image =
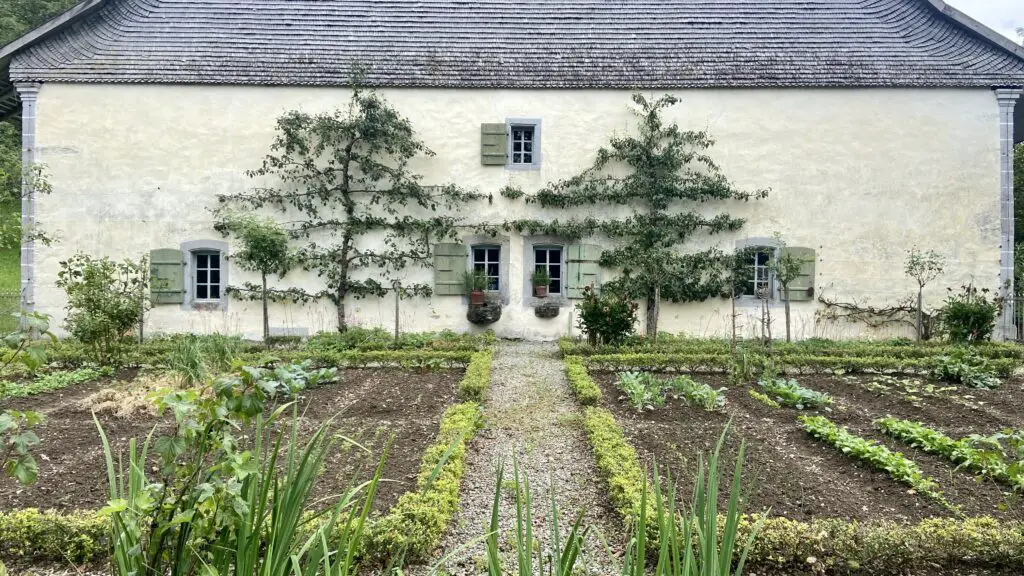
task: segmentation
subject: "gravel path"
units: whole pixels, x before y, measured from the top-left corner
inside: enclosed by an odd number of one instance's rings
[[[552,343],[502,342],[497,349],[492,367],[492,381],[485,400],[486,427],[471,444],[467,460],[467,471],[462,483],[460,509],[435,556],[438,560],[487,533],[499,463],[506,463],[499,544],[505,556],[504,569],[515,573],[511,544],[515,538],[515,496],[509,485],[513,457],[518,459],[520,470],[529,476],[533,501],[534,534],[546,551],[550,535],[551,492],[553,488],[559,509],[559,524],[563,540],[580,510],[585,512],[584,524],[594,529],[585,546],[582,573],[607,575],[618,573],[617,562],[604,542],[619,550],[623,541],[622,528],[609,506],[595,467],[591,450],[581,426],[581,412],[574,400],[564,373],[564,364],[556,355],[557,348]],[[451,576],[485,575],[485,544],[477,542],[446,560],[444,568]],[[409,570],[412,574],[426,574],[426,570]]]

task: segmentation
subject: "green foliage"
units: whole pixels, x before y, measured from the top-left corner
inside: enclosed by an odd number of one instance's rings
[[[583,299],[575,305],[579,314],[576,326],[586,334],[590,343],[595,344],[601,343],[612,344],[619,342],[634,332],[638,307],[636,303],[610,291],[605,291],[599,294],[592,286],[586,286],[584,290]]]
[[[992,361],[979,355],[969,348],[959,348],[953,350],[947,355],[938,358],[931,371],[932,377],[944,381],[959,383],[972,388],[989,389],[1000,387],[1002,383],[997,374]]]
[[[682,399],[688,406],[695,406],[709,411],[724,408],[726,401],[725,394],[726,388],[714,389],[706,384],[695,381],[691,376],[681,375],[670,379],[666,383],[669,394]]]
[[[715,248],[686,253],[682,248],[697,233],[713,234],[739,230],[745,221],[725,214],[709,214],[706,205],[715,201],[744,200],[765,197],[766,191],[750,193],[737,190],[727,179],[707,151],[715,143],[706,132],[684,131],[677,124],[664,122],[663,113],[679,102],[675,96],[666,95],[652,101],[637,93],[632,97],[638,122],[638,134],[613,136],[607,146],[599,149],[594,163],[578,175],[550,184],[529,199],[546,210],[594,207],[598,213],[610,206],[629,209],[632,213],[624,218],[571,218],[543,222],[528,220],[508,222],[506,228],[533,234],[551,234],[573,239],[600,235],[612,241],[615,245],[601,254],[601,266],[621,269],[622,275],[613,284],[626,298],[647,300],[649,308],[646,333],[657,335],[657,309],[662,298],[674,301],[697,301],[730,293],[729,273],[736,265],[736,258]]]
[[[627,550],[622,572],[623,576],[645,576],[650,559],[655,558],[653,573],[662,576],[742,576],[749,554],[764,525],[763,517],[747,530],[745,537],[740,537],[740,527],[743,520],[742,473],[746,445],[741,443],[736,460],[724,515],[719,513],[719,494],[726,477],[720,466],[721,454],[728,429],[728,425],[720,437],[705,466],[703,458],[699,460],[692,497],[688,509],[681,511],[677,510],[676,485],[670,480],[664,486],[655,468],[653,490],[649,495],[646,485],[642,493],[638,519],[633,524],[633,536]],[[647,501],[653,496],[655,514],[652,520],[657,529],[656,538],[648,539]]]
[[[609,499],[624,521],[631,526],[641,515],[641,506],[645,506],[644,516],[647,518],[648,534],[656,533],[656,515],[653,511],[653,502],[643,500],[643,494],[649,491],[647,479],[634,447],[628,443],[621,428],[609,410],[596,407],[586,407],[584,411],[584,427],[594,453],[597,469],[607,483]]]
[[[2,369],[7,370],[12,364],[16,362],[23,366],[29,373],[33,373],[46,363],[47,355],[45,344],[58,342],[56,336],[49,330],[50,322],[50,316],[36,312],[29,313],[22,312],[12,315],[18,318],[18,328],[3,337],[3,343],[11,350],[3,356]],[[0,397],[4,389],[0,386]]]
[[[955,440],[936,430],[930,428],[922,423],[898,419],[888,416],[875,421],[875,425],[883,432],[912,446],[926,452],[943,456],[956,464],[958,468],[963,468],[1008,485],[1018,492],[1024,492],[1024,432],[1007,430],[988,436],[974,434],[959,440]]]
[[[769,398],[773,398],[777,404],[795,408],[799,410],[810,409],[828,409],[833,403],[832,397],[827,394],[809,389],[802,386],[795,380],[766,375],[757,383],[765,392]]]
[[[37,376],[33,381],[0,381],[0,398],[15,397],[25,397],[59,390],[74,385],[90,382],[102,377],[108,377],[113,375],[113,369],[109,367],[94,368],[90,367],[75,369],[76,370],[51,372]]]
[[[537,574],[556,576],[573,576],[578,573],[577,566],[589,528],[582,527],[584,511],[578,513],[567,537],[563,541],[559,526],[559,512],[555,497],[555,489],[550,490],[551,495],[550,534],[551,538],[547,549],[541,547],[534,537],[533,501],[531,495],[529,480],[524,472],[521,476],[517,461],[515,462],[513,480],[510,486],[514,491],[516,525],[514,541],[516,573],[520,576],[533,576]],[[488,576],[503,576],[513,573],[502,567],[499,539],[501,532],[499,523],[504,467],[504,462],[499,467],[488,532],[486,538],[486,559]]]
[[[439,332],[401,333],[397,342],[392,333],[380,328],[349,327],[345,333],[318,333],[307,341],[305,349],[312,352],[330,351],[335,352],[349,351],[414,350],[458,351],[473,351],[482,350],[492,345],[496,339],[494,333],[490,331],[478,334],[458,333],[448,330]]]
[[[0,121],[0,202],[19,202],[22,195],[21,162],[22,158],[21,141],[21,136],[18,130],[10,121]],[[2,18],[0,20],[0,35],[4,27]]]
[[[894,453],[884,446],[872,441],[856,436],[822,416],[800,416],[799,420],[808,434],[829,444],[850,457],[860,460],[888,473],[892,478],[911,487],[918,492],[934,500],[948,508],[953,509],[939,489],[937,482],[933,479],[925,476],[916,463],[899,453]]]
[[[43,512],[36,509],[25,509],[9,511],[0,511],[0,556],[11,558],[23,558],[81,563],[104,557],[107,551],[109,524],[107,519],[92,511],[76,511],[64,513],[51,510]]]
[[[639,411],[645,410],[652,410],[664,406],[666,400],[665,383],[657,378],[652,374],[645,372],[623,372],[618,374],[616,385],[624,394],[623,398],[635,409]]]
[[[262,302],[263,312],[263,336],[264,342],[270,338],[268,302],[272,297],[267,285],[268,276],[276,275],[283,278],[292,266],[292,260],[289,248],[289,239],[284,229],[272,219],[256,217],[250,214],[244,215],[227,214],[218,225],[223,233],[234,235],[240,242],[242,247],[231,256],[232,262],[238,264],[240,268],[261,273],[261,285],[246,283],[241,287],[229,286],[227,292],[240,297],[258,299]]]
[[[506,185],[498,191],[501,196],[511,200],[516,200],[523,197],[525,193],[521,188],[514,186],[510,185]]]
[[[531,275],[531,282],[533,286],[546,286],[550,283],[551,279],[549,275],[546,270],[535,270]]]
[[[1002,303],[1000,298],[989,298],[989,289],[978,289],[970,285],[961,286],[960,292],[954,292],[950,289],[943,307],[940,311],[940,329],[948,341],[957,344],[970,344],[986,341],[991,338]]]
[[[602,392],[590,376],[583,362],[582,358],[576,357],[566,357],[565,360],[567,378],[577,400],[581,405],[588,406],[596,405],[602,396]]]
[[[2,11],[0,11],[0,46],[11,42],[30,30],[40,25],[75,4],[75,0],[5,0]]]
[[[25,485],[34,483],[38,475],[38,467],[30,450],[39,443],[39,438],[31,429],[43,422],[44,418],[41,414],[30,411],[5,410],[0,413],[0,466],[8,477],[12,478]]]
[[[138,325],[149,306],[145,259],[137,262],[127,259],[119,263],[106,258],[94,258],[79,252],[67,260],[60,262],[57,285],[67,293],[66,317],[64,325],[70,334],[89,348],[95,361],[101,364],[109,364],[120,361],[126,346],[125,340]]]
[[[432,265],[431,244],[456,237],[457,211],[482,195],[464,191],[454,185],[424,186],[409,164],[415,157],[434,155],[416,136],[411,123],[375,91],[355,87],[347,108],[325,113],[287,112],[277,120],[277,134],[261,167],[248,173],[271,184],[242,193],[219,197],[221,215],[270,208],[289,212],[288,234],[300,244],[295,256],[295,264],[316,273],[324,283],[324,289],[315,293],[292,287],[286,293],[295,300],[327,298],[337,305],[339,332],[347,328],[344,311],[346,298],[382,297],[395,288],[403,295],[431,295],[429,283],[402,283],[406,267]],[[217,228],[225,229],[223,219]]]
[[[930,282],[934,280],[944,272],[945,260],[938,252],[931,250],[922,251],[917,246],[913,246],[907,252],[904,270],[905,275],[914,280],[918,287],[922,289]]]
[[[167,357],[166,367],[177,374],[185,385],[191,386],[204,381],[211,375],[229,369],[241,352],[242,342],[240,338],[218,334],[206,335],[189,334],[174,340],[174,345]]]
[[[466,447],[481,425],[481,406],[473,401],[448,407],[442,418],[439,432],[434,442],[424,451],[417,480],[417,489],[403,494],[389,511],[372,524],[366,539],[365,559],[380,562],[396,557],[417,560],[423,559],[437,547],[451,519],[458,507],[460,482],[465,471]]]
[[[748,389],[748,393],[751,397],[765,405],[771,408],[779,408],[782,406],[780,404],[765,394],[761,393],[756,390],[751,388],[752,389]]]
[[[219,378],[206,390],[163,391],[155,396],[158,410],[172,413],[174,425],[169,434],[146,439],[140,450],[134,438],[129,443],[126,468],[115,461],[104,431],[96,419],[105,454],[109,483],[109,503],[99,513],[110,518],[114,573],[121,575],[180,575],[201,573],[285,575],[295,569],[304,574],[353,575],[356,556],[387,452],[382,456],[373,479],[366,484],[344,489],[320,510],[313,511],[312,488],[338,438],[325,423],[314,431],[303,446],[297,440],[299,417],[294,411],[290,426],[278,427],[278,418],[287,405],[263,416],[268,404],[290,397],[316,380],[305,377],[302,368],[281,368],[272,373],[244,366],[235,375]],[[306,529],[306,512],[322,515],[323,520]],[[157,458],[157,477],[150,479],[150,448]],[[327,557],[333,558],[331,568],[319,564]],[[243,427],[246,435],[235,435]]]
[[[1015,201],[1014,205],[1015,215],[1015,221],[1023,225],[1015,227],[1015,243],[1024,242],[1024,209],[1024,143],[1018,143],[1014,148],[1013,165],[1014,163],[1014,184],[1013,188]]]
[[[482,291],[486,289],[488,284],[488,280],[486,274],[481,268],[477,270],[463,272],[463,283],[466,293],[470,293],[476,291]]]
[[[491,379],[491,366],[493,355],[489,350],[474,353],[467,367],[466,372],[459,386],[459,393],[461,398],[468,401],[482,402],[485,393]]]

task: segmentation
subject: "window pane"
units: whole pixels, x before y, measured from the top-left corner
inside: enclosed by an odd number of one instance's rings
[[[488,263],[487,266],[487,276],[495,277],[499,276],[499,263]]]
[[[486,250],[482,248],[474,248],[474,262],[482,262],[485,258]]]
[[[488,248],[487,251],[487,260],[490,262],[498,262],[499,258],[500,248]]]
[[[198,269],[197,272],[197,283],[204,284],[208,283],[208,273],[206,269]]]
[[[496,278],[489,278],[488,281],[488,288],[486,289],[490,290],[495,291],[499,289],[499,283],[498,278],[494,277]]]
[[[547,263],[548,250],[540,249],[535,251],[535,262],[538,264],[543,264]]]
[[[550,278],[560,278],[560,264],[548,264],[548,271]]]
[[[210,271],[209,275],[210,283],[215,284],[220,284],[220,273],[219,269],[215,269]]]
[[[755,256],[755,260],[756,264],[761,265],[766,265],[769,260],[769,253],[765,252],[757,252]]]
[[[212,268],[220,268],[220,254],[212,254],[209,256],[210,266]]]
[[[208,254],[196,254],[196,264],[197,268],[208,268]]]
[[[523,143],[519,141],[514,141],[513,144],[513,152],[522,152],[523,150]]]
[[[533,140],[534,130],[533,128],[523,129],[523,139],[528,142],[532,141]]]
[[[512,162],[516,164],[520,164],[524,162],[523,161],[522,154],[518,153],[513,153],[513,158]]]
[[[561,293],[561,284],[560,280],[553,277],[549,285],[549,292],[554,293]]]
[[[559,263],[561,260],[561,249],[549,249],[550,258],[550,262],[555,263]]]
[[[527,164],[531,164],[532,162],[532,154],[530,153],[524,153],[522,163]]]
[[[211,285],[210,288],[210,299],[220,299],[220,289],[219,285]]]
[[[474,272],[480,272],[484,271],[484,263],[480,262],[476,262],[478,263],[474,263]]]
[[[206,285],[196,285],[196,299],[208,299],[208,291]]]
[[[530,153],[532,152],[532,142],[527,142],[523,144],[523,148],[521,149],[525,152]]]

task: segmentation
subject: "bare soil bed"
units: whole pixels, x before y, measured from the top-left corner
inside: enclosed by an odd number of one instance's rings
[[[369,477],[389,437],[394,439],[384,471],[385,482],[381,482],[375,508],[386,509],[402,494],[413,486],[423,451],[436,435],[440,418],[446,408],[456,401],[456,390],[463,371],[451,370],[417,372],[389,369],[339,370],[340,382],[303,391],[297,403],[300,436],[306,437],[322,423],[333,417],[336,432],[359,442],[374,453],[368,457],[360,455],[360,451],[337,449],[329,456],[313,498],[335,495],[354,477],[363,480]],[[24,487],[12,482],[0,482],[0,509],[9,510],[29,507],[64,510],[97,508],[105,504],[108,497],[106,473],[99,437],[90,410],[83,401],[104,388],[131,386],[123,380],[104,380],[27,398],[0,400],[0,407],[39,411],[45,414],[47,421],[36,430],[42,441],[35,451],[39,465],[39,479],[33,486]],[[98,416],[115,450],[124,449],[131,437],[142,439],[156,427],[156,436],[170,428],[170,420],[139,411],[128,417],[120,417],[105,411]]]
[[[679,481],[684,498],[688,496],[698,456],[712,449],[726,423],[732,418],[732,430],[726,446],[730,467],[742,439],[747,443],[745,478],[749,492],[748,512],[771,509],[771,514],[798,520],[829,518],[872,520],[915,521],[934,516],[952,516],[952,512],[890,478],[888,474],[858,462],[822,442],[808,436],[796,419],[802,413],[790,408],[773,409],[748,396],[748,389],[757,385],[729,387],[724,411],[710,412],[670,399],[664,408],[639,413],[620,398],[614,373],[593,373],[604,394],[603,405],[613,412],[642,458],[669,469]],[[964,390],[924,393],[907,394],[903,385],[869,375],[845,376],[818,375],[797,377],[802,386],[834,395],[836,405],[824,415],[862,437],[876,440],[915,461],[926,474],[934,478],[949,500],[969,515],[988,515],[1005,519],[1024,519],[1024,505],[1008,488],[989,481],[980,482],[942,458],[932,456],[888,438],[873,428],[873,419],[888,415],[923,422],[956,438],[975,433],[988,435],[1007,427],[1024,426],[1024,407],[1020,406],[1021,382],[1011,381],[995,391]],[[722,375],[694,375],[695,379],[716,388],[729,386]]]

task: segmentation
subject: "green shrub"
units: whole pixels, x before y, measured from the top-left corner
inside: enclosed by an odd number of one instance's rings
[[[462,334],[447,330],[439,332],[411,333],[400,333],[397,342],[393,333],[381,328],[372,328],[350,327],[344,332],[325,332],[314,335],[306,342],[305,349],[312,352],[378,351],[389,350],[430,350],[454,352],[483,350],[493,344],[496,339],[493,332],[489,331],[479,334]]]
[[[144,260],[140,262],[125,260],[119,263],[106,258],[96,258],[79,253],[61,262],[56,285],[67,293],[66,315],[64,325],[68,332],[87,347],[96,363],[105,364],[120,360],[125,348],[129,346],[128,337],[135,330],[148,307],[148,294]]]
[[[894,453],[879,443],[856,436],[822,416],[800,416],[799,420],[808,434],[831,445],[843,453],[855,459],[863,461],[881,470],[885,471],[894,479],[933,499],[948,508],[953,508],[945,498],[934,479],[925,476],[916,463],[898,453]]]
[[[566,373],[569,383],[579,403],[585,406],[595,406],[602,397],[602,393],[600,389],[592,379],[583,363],[582,359],[578,357],[569,357],[565,359]]]
[[[36,509],[23,509],[6,512],[0,511],[0,556],[11,558],[21,558],[82,563],[97,559],[103,559],[108,550],[109,523],[107,519],[92,511],[79,511],[64,513],[50,510],[43,512]]]
[[[978,355],[968,348],[957,348],[947,355],[941,357],[936,360],[931,370],[931,376],[938,380],[959,383],[972,388],[989,389],[1000,387],[1002,382],[991,367],[992,361]]]
[[[971,285],[964,285],[957,294],[951,288],[943,307],[939,312],[940,330],[949,342],[960,344],[970,344],[989,340],[994,330],[999,312],[1002,305],[1000,298],[989,298],[989,289],[978,289]]]
[[[645,490],[650,491],[644,470],[641,466],[636,450],[629,444],[611,412],[605,409],[596,407],[586,407],[584,411],[584,427],[593,450],[597,469],[608,485],[608,493],[610,501],[625,522],[629,523],[639,516],[642,499]],[[654,526],[656,515],[652,502],[647,501],[648,508],[645,516],[651,520],[649,526]]]
[[[229,369],[235,359],[239,357],[243,348],[243,343],[240,338],[218,334],[202,335],[189,334],[175,339],[166,361],[167,368],[178,374],[186,385],[193,385],[203,381],[212,375]]]
[[[590,343],[595,344],[601,343],[610,344],[618,343],[634,332],[637,319],[638,305],[633,301],[621,296],[609,293],[599,294],[592,286],[586,286],[584,290],[583,299],[575,305],[579,313],[577,327],[587,336]]]
[[[466,445],[481,425],[481,408],[475,401],[451,406],[443,415],[437,439],[426,450],[422,458],[416,489],[402,494],[397,502],[386,514],[370,525],[366,541],[365,559],[378,562],[398,557],[414,560],[423,559],[437,547],[451,519],[458,507],[460,482],[465,471]]]
[[[463,400],[479,402],[483,401],[484,394],[490,383],[491,375],[491,366],[493,355],[489,350],[473,354],[459,387],[460,396]]]
[[[759,380],[758,384],[770,398],[774,399],[778,404],[802,410],[806,408],[815,409],[826,409],[833,404],[833,398],[827,394],[806,388],[798,384],[797,380],[767,376]]]

